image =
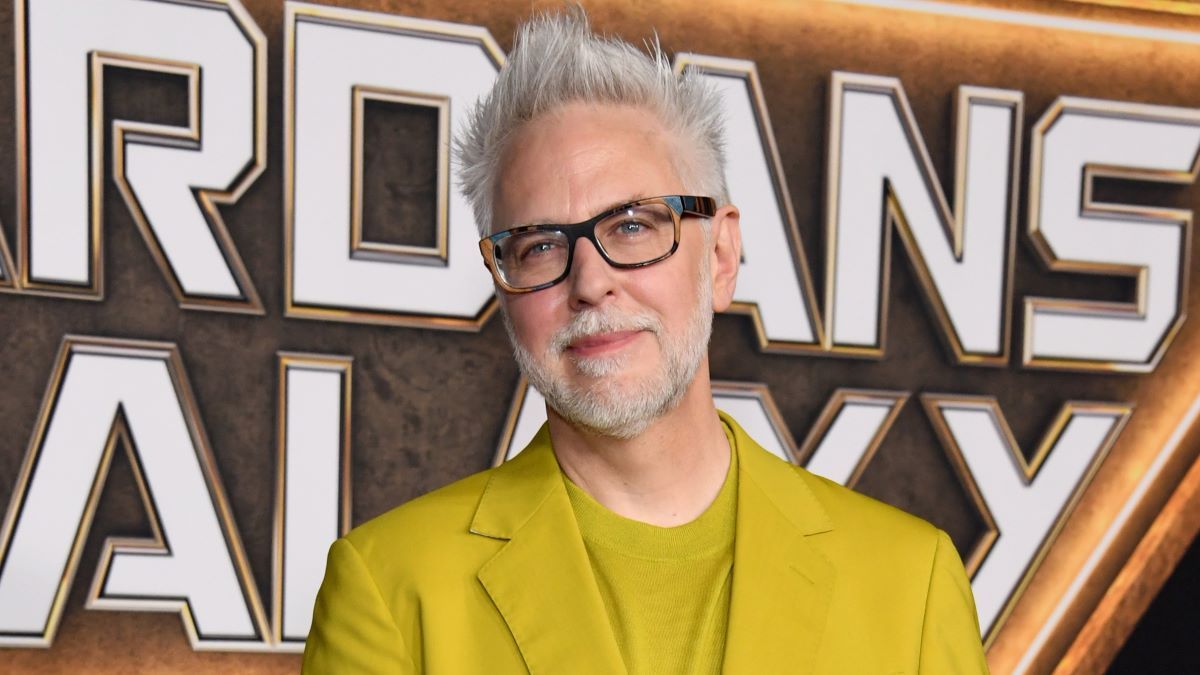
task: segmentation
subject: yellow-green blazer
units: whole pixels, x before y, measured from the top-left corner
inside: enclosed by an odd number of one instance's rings
[[[420,497],[357,528],[332,545],[304,656],[304,673],[569,674],[625,672],[573,514],[545,426],[529,446],[513,460]],[[970,674],[987,672],[970,586],[956,551],[946,535],[924,521],[783,462],[760,447],[724,413],[733,430],[739,459],[739,483],[731,603],[724,663],[724,673]]]

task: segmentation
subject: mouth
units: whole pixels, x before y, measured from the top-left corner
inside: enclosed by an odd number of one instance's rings
[[[586,358],[602,355],[620,350],[634,340],[642,330],[628,330],[603,333],[583,337],[570,343],[567,347],[567,352],[573,356]]]

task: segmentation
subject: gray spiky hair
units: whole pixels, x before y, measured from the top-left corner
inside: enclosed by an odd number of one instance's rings
[[[720,94],[696,73],[675,74],[655,35],[646,54],[621,39],[593,34],[584,10],[576,4],[563,12],[538,14],[518,29],[513,48],[491,91],[477,103],[457,141],[460,169],[460,189],[472,206],[482,237],[492,229],[494,195],[501,157],[511,136],[521,125],[566,104],[578,102],[637,106],[651,111],[676,135],[678,155],[674,163],[688,189],[727,202],[724,172],[723,125]]]

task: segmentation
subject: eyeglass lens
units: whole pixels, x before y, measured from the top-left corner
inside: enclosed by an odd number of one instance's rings
[[[595,238],[599,243],[603,253],[611,262],[621,265],[636,265],[654,260],[668,253],[675,243],[675,212],[665,204],[651,203],[631,207],[597,222],[594,227]],[[495,245],[493,253],[497,269],[507,284],[516,288],[530,288],[556,280],[567,272],[569,237],[561,230],[548,229],[519,233],[505,238]]]

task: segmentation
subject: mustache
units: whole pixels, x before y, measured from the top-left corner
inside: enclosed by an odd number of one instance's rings
[[[571,343],[584,338],[599,334],[623,331],[636,331],[645,330],[657,335],[662,332],[661,322],[655,317],[647,313],[629,313],[610,307],[609,308],[588,310],[575,315],[568,324],[556,331],[552,337],[549,347],[552,354],[557,355],[566,350]]]

